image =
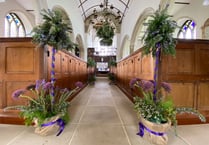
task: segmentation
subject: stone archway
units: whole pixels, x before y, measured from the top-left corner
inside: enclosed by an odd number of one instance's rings
[[[118,53],[118,60],[119,60],[129,55],[130,53],[130,42],[129,37],[130,36],[126,35],[125,36],[123,39],[122,43],[121,48]]]
[[[73,30],[72,23],[67,13],[64,9],[65,8],[63,8],[59,6],[54,6],[52,9],[52,10],[56,10],[62,13],[63,18],[66,23],[69,24],[70,28],[72,29],[70,33],[69,33],[71,41],[74,41],[74,34]]]
[[[82,38],[80,34],[79,33],[76,37],[76,44],[78,45],[75,50],[75,55],[83,59],[84,59],[84,47]]]
[[[130,53],[132,53],[136,50],[140,48],[140,44],[142,32],[146,31],[144,30],[143,29],[144,23],[150,15],[154,13],[154,9],[152,8],[146,8],[139,17],[135,26],[133,30],[132,37],[131,35],[130,48]]]

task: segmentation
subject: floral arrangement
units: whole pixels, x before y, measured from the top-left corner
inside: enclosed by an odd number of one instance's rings
[[[83,87],[83,86],[82,82],[76,82],[76,88],[72,90],[58,88],[57,86],[55,89],[55,93],[54,97],[52,97],[50,92],[53,87],[51,82],[47,82],[44,80],[37,80],[35,85],[30,85],[24,89],[19,89],[13,92],[12,96],[14,100],[21,99],[27,99],[28,101],[26,105],[10,106],[4,109],[4,110],[15,109],[20,110],[20,116],[25,120],[25,124],[29,126],[34,124],[37,119],[36,126],[40,127],[41,126],[48,126],[54,124],[58,124],[62,130],[57,134],[59,135],[64,128],[64,126],[68,123],[70,118],[69,115],[68,110],[69,104],[68,100],[78,89]],[[44,124],[45,121],[50,118],[59,114],[59,118],[53,123],[52,121],[50,124]],[[31,95],[30,96],[25,94],[29,93]],[[52,101],[53,98],[53,103]]]
[[[96,63],[94,59],[91,57],[89,57],[87,61],[87,65],[89,73],[88,71],[88,83],[90,84],[94,84],[94,83],[96,80],[95,71],[94,73],[95,69]]]
[[[33,39],[31,40],[35,43],[38,43],[40,47],[42,47],[46,45],[46,44],[52,46],[56,49],[65,49],[69,50],[73,49],[76,45],[71,40],[69,36],[72,31],[72,29],[64,20],[61,12],[57,10],[50,11],[52,10],[49,9],[47,10],[43,9],[41,13],[41,14],[43,17],[43,23],[33,28],[32,32],[30,33],[34,34],[32,36]]]
[[[170,84],[165,82],[161,82],[160,88],[161,89],[157,91],[157,96],[156,103],[153,99],[154,93],[153,94],[154,88],[154,82],[149,80],[141,80],[137,78],[135,78],[130,81],[130,86],[133,90],[136,86],[142,95],[142,97],[137,97],[139,96],[134,97],[134,103],[135,101],[134,107],[137,112],[138,116],[142,117],[152,122],[159,124],[170,122],[175,126],[177,125],[176,114],[181,113],[190,113],[196,115],[200,118],[201,121],[206,122],[205,117],[196,110],[192,108],[184,107],[175,107],[174,102],[173,104],[172,98],[170,94],[171,90],[171,88]]]
[[[57,10],[49,10],[51,9],[46,10],[44,9],[41,13],[43,19],[43,23],[33,28],[32,33],[32,43],[38,44],[38,48],[44,48],[47,46],[52,46],[51,57],[51,78],[50,82],[45,83],[44,80],[41,84],[39,83],[36,84],[36,88],[31,90],[37,96],[35,101],[29,97],[28,98],[30,101],[29,106],[22,108],[21,114],[25,119],[27,124],[31,124],[34,118],[38,118],[38,125],[42,124],[45,118],[58,115],[58,114],[62,117],[59,117],[59,122],[54,122],[62,125],[68,122],[68,114],[67,110],[68,104],[67,100],[75,90],[59,89],[55,87],[56,80],[55,77],[55,55],[58,50],[65,49],[70,50],[75,48],[76,44],[73,43],[70,38],[70,33],[72,32],[72,28],[64,20],[61,12]],[[33,109],[38,110],[34,113],[33,113]],[[28,112],[28,108],[32,109],[31,111]],[[24,97],[21,94],[20,97]],[[35,103],[36,100],[39,103]],[[64,128],[60,126],[60,128]],[[60,121],[61,118],[61,123]]]
[[[43,18],[43,23],[33,28],[32,33],[32,42],[36,44],[38,44],[38,48],[45,48],[47,45],[52,47],[51,62],[51,84],[52,82],[51,96],[53,97],[55,93],[54,90],[56,80],[55,77],[55,55],[57,51],[58,50],[65,49],[70,50],[75,48],[76,44],[71,41],[70,37],[70,33],[72,30],[72,28],[65,22],[61,12],[57,10],[53,10],[53,11],[49,9],[47,10],[43,9],[41,13],[41,14]],[[53,103],[53,98],[52,101]]]
[[[142,39],[144,42],[144,46],[142,49],[142,55],[151,55],[155,59],[154,75],[153,80],[150,81],[137,79],[135,78],[130,81],[131,88],[138,87],[140,92],[140,97],[134,97],[134,107],[137,113],[140,118],[139,127],[139,131],[138,135],[142,137],[145,136],[151,142],[155,144],[162,145],[166,145],[168,140],[167,134],[166,133],[172,123],[176,127],[177,123],[176,116],[177,113],[191,113],[197,115],[201,121],[205,121],[205,117],[196,110],[192,108],[183,107],[181,108],[175,107],[175,106],[170,95],[171,88],[169,84],[165,82],[161,82],[160,78],[161,72],[161,59],[160,59],[162,55],[170,55],[175,56],[176,41],[173,37],[173,33],[178,26],[175,21],[171,20],[171,16],[167,14],[168,5],[163,9],[158,9],[151,17],[152,19],[148,21],[148,23],[144,24],[148,26]]]

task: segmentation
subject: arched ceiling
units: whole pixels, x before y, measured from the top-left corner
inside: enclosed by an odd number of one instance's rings
[[[124,17],[127,10],[129,6],[131,0],[92,0],[76,0],[79,2],[79,6],[77,6],[81,9],[84,20],[93,14],[98,13],[104,10],[105,9],[112,14],[117,17],[118,16],[120,16],[119,20],[120,18],[121,22],[123,18]]]
[[[98,27],[96,26],[101,25],[102,22],[107,21],[111,23],[116,29],[116,32],[120,32],[120,27],[124,17],[125,17],[127,10],[129,7],[130,2],[134,0],[93,0],[95,1],[89,0],[77,0],[79,4],[78,9],[79,7],[82,13],[82,16],[84,20],[85,24],[85,31],[87,31],[90,25],[93,25],[93,27]]]
[[[146,0],[73,0],[71,1],[76,1],[77,5],[77,8],[80,9],[81,15],[83,18],[85,25],[86,32],[90,25],[93,26],[96,24],[101,23],[101,21],[105,20],[104,15],[104,11],[109,14],[108,15],[108,21],[112,21],[111,22],[115,27],[117,32],[120,32],[120,27],[123,22],[124,17],[127,15],[127,11],[129,10],[130,6],[134,4],[136,1],[140,1],[141,5],[148,1]],[[47,3],[50,2],[54,2],[50,0],[30,0],[30,2],[27,0],[11,0],[12,1],[16,1],[26,9],[26,11],[31,12],[29,13],[33,14],[39,18],[39,14],[41,9],[43,8],[47,8]],[[169,8],[171,16],[172,15],[173,15],[181,9],[188,6],[193,5],[191,4],[195,2],[198,0],[161,0],[161,4],[164,3],[168,3],[170,4]],[[209,5],[209,0],[202,0],[198,1],[202,6],[206,6]],[[6,0],[1,0],[0,2],[5,2]]]

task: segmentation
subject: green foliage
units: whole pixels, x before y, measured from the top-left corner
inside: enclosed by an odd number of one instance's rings
[[[207,121],[206,120],[205,118],[199,111],[192,108],[184,107],[175,107],[170,95],[169,96],[170,89],[168,84],[164,82],[161,85],[161,90],[158,90],[158,97],[156,103],[153,99],[153,86],[152,81],[148,81],[136,79],[133,79],[130,83],[130,84],[132,88],[134,87],[138,88],[138,89],[142,95],[141,97],[136,96],[135,98],[134,96],[134,108],[136,111],[138,116],[141,116],[147,120],[158,124],[165,123],[171,121],[171,122],[175,127],[177,126],[177,122],[176,115],[179,113],[189,113],[198,116],[199,119],[203,122]],[[162,90],[164,90],[164,94],[163,96]]]
[[[109,67],[114,66],[116,67],[117,65],[117,63],[113,58],[109,60],[108,65]]]
[[[88,77],[88,83],[90,84],[94,84],[95,80],[96,82],[96,77],[94,73],[90,73]]]
[[[104,46],[111,46],[113,41],[112,38],[103,38],[100,40],[100,44]]]
[[[89,57],[87,61],[87,67],[95,67],[96,63],[94,59],[90,57]]]
[[[206,118],[197,110],[193,108],[187,107],[178,107],[177,109],[176,107],[176,112],[179,114],[185,113],[192,114],[198,116],[198,117],[202,122],[206,122]]]
[[[38,119],[38,125],[40,126],[45,120],[54,116],[59,115],[62,120],[66,123],[70,122],[69,121],[69,114],[68,112],[69,102],[67,101],[74,92],[75,94],[76,90],[80,87],[77,87],[74,89],[70,91],[68,89],[64,89],[56,88],[54,98],[51,96],[50,92],[52,88],[52,86],[51,82],[45,82],[45,80],[40,80],[36,82],[36,85],[33,85],[26,89],[25,90],[24,92],[18,93],[17,94],[18,90],[17,89],[16,93],[13,93],[13,98],[16,99],[24,98],[28,100],[28,101],[27,105],[11,106],[5,108],[4,110],[15,109],[20,110],[20,116],[25,119],[25,125],[31,125],[34,123],[34,119]],[[25,95],[25,92],[29,92],[28,91],[32,93],[32,95],[30,96]],[[54,100],[53,105],[52,102],[52,97]]]
[[[112,41],[114,34],[114,30],[112,26],[109,26],[111,25],[107,22],[105,22],[101,25],[103,26],[101,26],[97,29],[97,33],[96,33],[99,38],[101,38],[100,44],[103,45],[109,46],[112,45],[113,39]]]
[[[33,28],[32,33],[32,41],[35,43],[39,44],[40,47],[44,47],[42,46],[47,45],[53,46],[56,49],[73,49],[75,45],[70,39],[69,35],[72,30],[72,28],[67,24],[63,21],[63,19],[62,15],[60,11],[42,10],[41,16],[42,14],[43,18],[43,23]]]
[[[111,80],[113,82],[117,81],[116,80],[116,77],[114,73],[108,73],[108,77],[110,81]]]
[[[137,112],[138,115],[152,122],[160,124],[163,123],[170,121],[174,124],[176,124],[176,113],[173,102],[172,101],[169,96],[162,96],[162,97],[159,102],[154,102],[153,97],[153,93],[150,91],[142,91],[143,96],[141,97],[137,97],[139,96],[134,97],[134,107]],[[138,87],[140,87],[139,85]],[[140,90],[142,90],[141,88]]]
[[[162,10],[158,9],[151,17],[153,18],[147,22],[149,23],[145,24],[149,26],[148,27],[146,31],[144,36],[143,36],[142,40],[144,40],[144,45],[146,45],[142,48],[143,50],[143,54],[145,54],[146,55],[151,53],[153,57],[154,56],[155,58],[156,54],[157,48],[160,48],[162,53],[167,55],[168,54],[175,55],[175,51],[176,41],[173,37],[173,34],[177,26],[176,22],[170,19],[171,17],[171,16],[167,14],[167,6],[166,8]]]

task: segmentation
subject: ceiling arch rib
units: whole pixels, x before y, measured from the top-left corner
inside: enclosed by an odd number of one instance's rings
[[[130,2],[132,0],[93,0],[95,1],[89,0],[78,0],[79,4],[78,7],[81,9],[83,18],[85,22],[85,26],[94,25],[95,25],[102,22],[103,21],[110,21],[110,23],[114,23],[114,25],[118,33],[120,30],[120,26],[127,10]]]
[[[82,14],[84,21],[88,16],[93,14],[95,10],[98,11],[103,11],[105,8],[112,12],[113,14],[118,16],[119,13],[121,16],[121,21],[125,15],[125,13],[127,10],[129,4],[131,0],[93,0],[95,1],[89,0],[78,0],[79,2],[79,6],[77,7],[81,8]]]

